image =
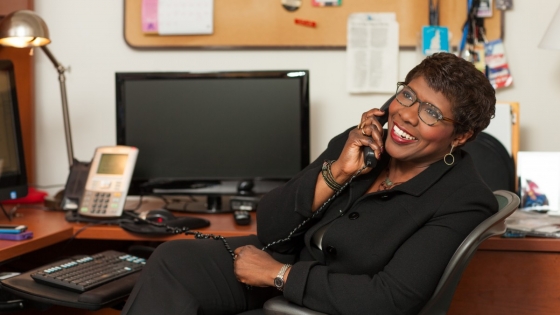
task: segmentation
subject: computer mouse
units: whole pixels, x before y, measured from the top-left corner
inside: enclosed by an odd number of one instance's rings
[[[165,223],[172,220],[176,219],[176,217],[171,211],[164,209],[151,209],[153,210],[144,211],[140,213],[139,217],[145,220],[146,220],[159,223]]]

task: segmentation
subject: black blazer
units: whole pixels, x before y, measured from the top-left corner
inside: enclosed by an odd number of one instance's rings
[[[364,194],[389,161],[389,156],[384,154],[375,169],[367,174],[358,177],[315,219],[293,234],[290,241],[273,246],[273,256],[281,261],[294,263],[286,282],[283,295],[290,301],[329,314],[416,314],[431,296],[450,258],[463,239],[481,222],[497,211],[498,205],[492,192],[479,176],[468,154],[462,150],[453,152],[456,162],[450,167],[442,161],[436,162],[414,178],[388,191]],[[257,218],[258,238],[265,244],[284,238],[306,218],[310,216],[316,181],[324,160],[337,159],[348,137],[350,129],[330,140],[327,150],[312,163],[287,183],[265,195],[260,201]],[[314,233],[326,224],[330,224],[322,240],[322,251],[313,245],[311,239]]]

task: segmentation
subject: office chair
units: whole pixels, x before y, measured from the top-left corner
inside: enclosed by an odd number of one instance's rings
[[[512,192],[504,190],[497,190],[494,194],[499,204],[499,211],[479,224],[465,239],[458,248],[450,260],[432,296],[419,313],[419,315],[443,315],[447,313],[457,286],[465,269],[475,253],[480,244],[489,237],[503,234],[506,230],[505,219],[513,213],[518,208],[520,201],[519,197]],[[264,305],[264,310],[266,315],[326,315],[326,314],[310,310],[287,301],[283,296],[278,296],[267,301]]]
[[[469,153],[476,168],[484,181],[492,191],[505,190],[515,192],[515,164],[513,158],[501,142],[490,134],[481,131],[474,140],[466,143],[461,149]]]

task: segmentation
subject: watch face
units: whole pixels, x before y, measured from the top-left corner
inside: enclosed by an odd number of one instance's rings
[[[278,277],[274,279],[274,283],[277,288],[282,288],[284,284],[284,282],[282,278]]]

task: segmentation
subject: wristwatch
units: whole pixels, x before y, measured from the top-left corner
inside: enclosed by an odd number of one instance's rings
[[[278,274],[274,280],[274,284],[278,290],[283,291],[284,283],[285,285],[284,279],[285,271],[286,273],[287,269],[291,267],[293,265],[288,264],[284,264],[286,265],[283,265]]]

